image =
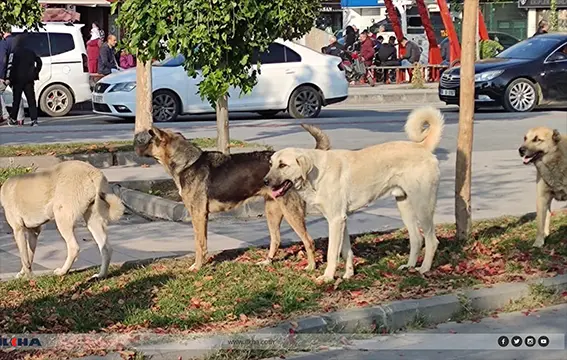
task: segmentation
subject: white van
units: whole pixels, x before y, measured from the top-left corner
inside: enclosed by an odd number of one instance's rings
[[[37,31],[30,31],[26,40],[30,49],[34,50],[44,63],[38,79],[35,84],[35,92],[39,109],[49,116],[54,117],[64,116],[70,112],[74,104],[91,100],[91,90],[89,82],[88,63],[84,41],[81,32],[83,25],[67,23],[46,23]],[[12,102],[11,88],[3,94],[7,106],[11,106]],[[12,34],[16,35],[23,32],[23,29],[12,27]],[[27,100],[23,103],[27,108]]]

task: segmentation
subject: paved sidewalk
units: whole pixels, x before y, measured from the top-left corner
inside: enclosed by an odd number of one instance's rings
[[[567,304],[545,308],[526,316],[524,311],[505,314],[500,314],[498,318],[484,318],[480,322],[448,323],[439,325],[435,329],[415,332],[381,336],[366,340],[355,340],[345,349],[286,357],[291,360],[389,360],[404,359],[435,360],[439,359],[454,360],[562,360],[567,359],[567,352],[565,348],[565,333],[567,329],[565,318],[567,314]],[[502,335],[507,338],[506,346],[499,345]],[[525,341],[531,337],[535,343],[527,347]],[[548,341],[544,348],[540,343],[542,337],[546,337]]]
[[[498,217],[506,214],[519,215],[535,211],[535,168],[522,165],[516,151],[476,151],[473,156],[473,215],[476,219]],[[163,222],[147,222],[135,219],[123,223],[109,226],[109,240],[115,250],[112,261],[119,262],[157,257],[186,255],[194,252],[193,230],[190,224]],[[209,226],[209,250],[214,251],[253,246],[269,245],[268,229],[264,219],[255,219],[248,221],[232,220],[212,221]],[[386,198],[350,217],[348,224],[350,233],[358,233],[403,227],[394,199]],[[454,222],[454,175],[455,153],[448,154],[438,154],[441,164],[442,179],[439,190],[436,223]],[[52,223],[41,235],[34,266],[37,271],[57,268],[63,263],[66,255],[65,244]],[[19,255],[8,226],[0,222],[0,277],[19,271]],[[168,178],[160,166],[152,166],[148,168],[137,167],[126,170],[113,168],[103,170],[110,181]],[[100,256],[94,241],[81,241],[92,238],[83,226],[76,231],[82,249],[75,268],[100,264]],[[314,238],[326,237],[328,233],[326,220],[318,216],[309,216],[308,229]],[[299,241],[295,233],[283,221],[282,242]],[[554,209],[562,205],[554,202]]]

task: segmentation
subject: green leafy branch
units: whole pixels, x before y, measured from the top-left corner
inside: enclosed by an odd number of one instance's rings
[[[14,26],[32,29],[37,28],[41,21],[43,14],[43,8],[37,0],[5,0],[0,2],[0,29],[2,30],[9,29],[10,26]]]
[[[180,54],[184,56],[184,68],[190,76],[203,79],[199,82],[199,94],[214,106],[217,100],[228,93],[230,87],[239,88],[243,94],[250,92],[257,82],[257,75],[260,70],[257,54],[267,49],[270,44],[279,38],[288,40],[300,37],[311,29],[320,7],[320,1],[304,0],[233,0],[181,0],[177,1],[161,0],[125,0],[118,4],[113,4],[113,12],[120,6],[118,21],[125,31],[126,37],[123,41],[125,47],[143,61],[151,59],[164,59],[167,53],[174,55]]]

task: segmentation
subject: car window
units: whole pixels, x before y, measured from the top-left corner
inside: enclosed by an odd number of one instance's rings
[[[558,46],[561,40],[556,38],[545,37],[537,36],[518,43],[503,51],[495,57],[500,58],[505,58],[520,59],[533,60],[543,56]]]
[[[301,57],[298,53],[291,49],[285,46],[284,45],[285,51],[285,58],[286,62],[301,62]]]
[[[285,47],[281,44],[277,43],[273,43],[269,45],[268,50],[260,54],[260,60],[261,64],[285,63]]]
[[[49,33],[50,42],[51,46],[51,55],[53,56],[65,53],[71,51],[75,49],[75,45],[74,40],[72,35],[67,33]]]
[[[261,64],[272,64],[290,62],[301,62],[301,56],[295,51],[290,48],[279,43],[273,43],[269,45],[268,50],[259,55],[259,60]],[[251,59],[251,63],[253,64],[258,62],[258,53],[259,52],[255,51]]]
[[[38,57],[48,57],[51,55],[50,52],[49,42],[48,38],[47,33],[40,33],[28,32],[25,41],[25,47],[34,51]],[[16,36],[22,34],[21,32],[14,32],[13,35]]]
[[[170,57],[156,64],[156,66],[167,67],[175,67],[182,66],[184,62],[184,57],[181,55],[176,55],[178,56]]]
[[[490,39],[497,41],[506,48],[510,47],[515,44],[518,43],[518,40],[511,36],[504,33],[496,33],[498,34],[491,33],[493,34],[489,34]]]
[[[564,44],[562,47],[549,56],[548,61],[551,62],[563,61],[567,60],[567,44]]]

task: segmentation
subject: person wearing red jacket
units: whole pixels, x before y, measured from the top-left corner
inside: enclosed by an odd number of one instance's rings
[[[360,38],[360,54],[366,66],[371,66],[373,62],[373,59],[375,54],[374,45],[373,41],[369,38],[368,33],[369,32],[365,31],[361,33]]]

